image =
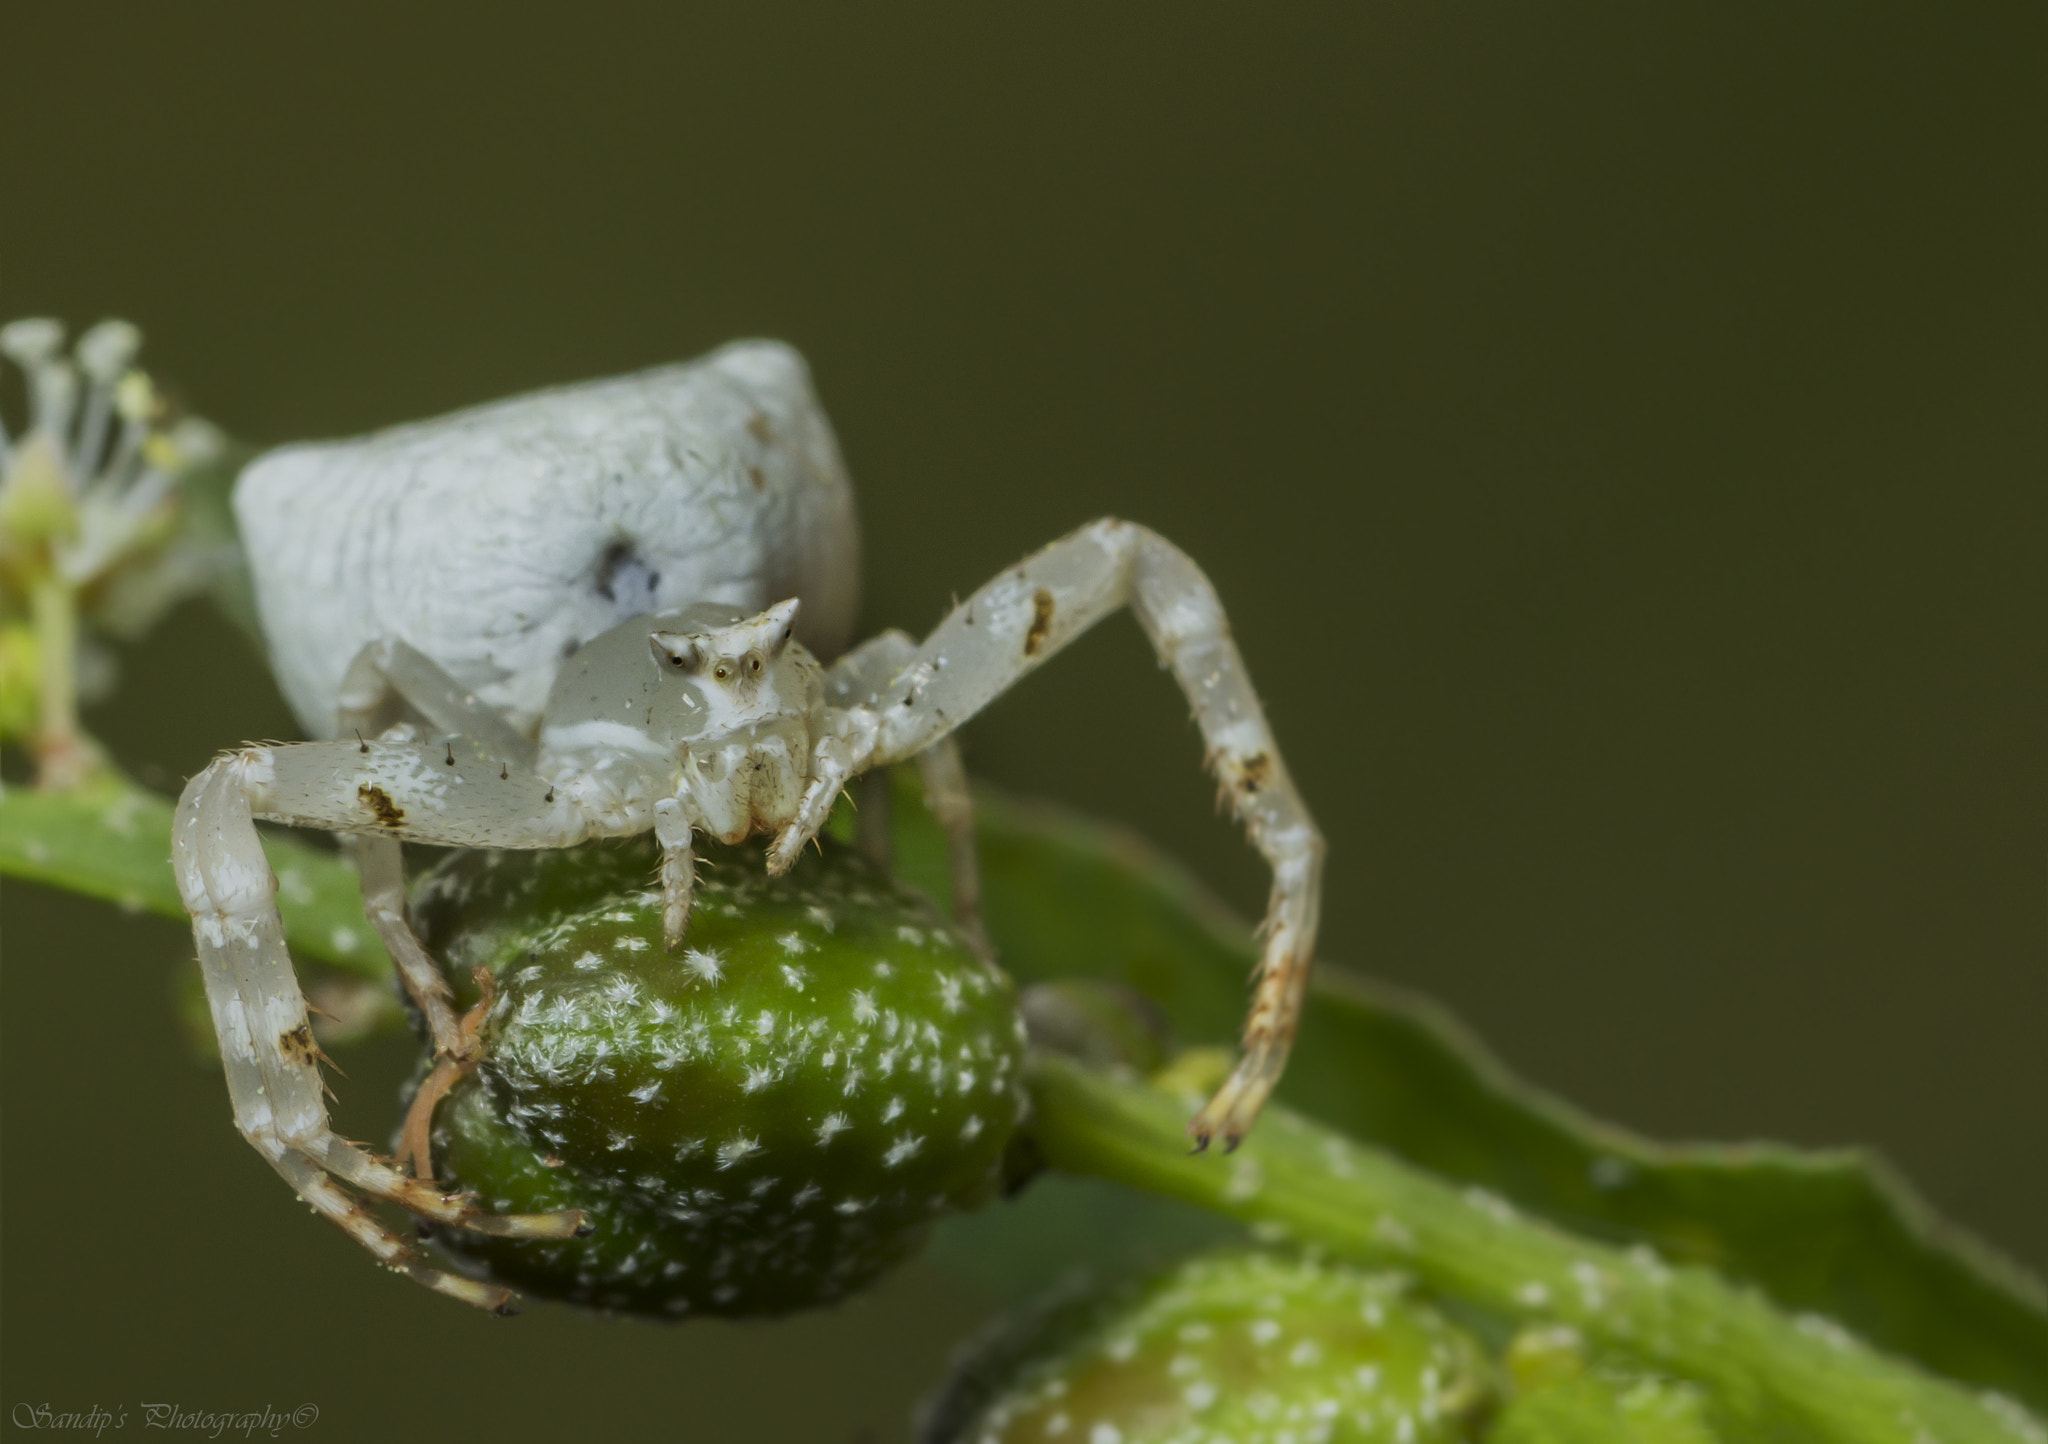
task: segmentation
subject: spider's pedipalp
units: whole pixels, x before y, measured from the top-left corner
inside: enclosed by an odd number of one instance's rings
[[[693,822],[681,799],[669,798],[656,803],[654,809],[654,828],[662,848],[660,876],[663,891],[664,946],[671,954],[680,946],[686,933],[694,890],[695,859],[692,844]]]

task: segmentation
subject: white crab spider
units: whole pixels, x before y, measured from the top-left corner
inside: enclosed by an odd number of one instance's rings
[[[771,874],[791,868],[853,778],[914,759],[952,844],[956,911],[979,938],[970,802],[951,733],[1096,621],[1128,605],[1187,695],[1225,794],[1274,872],[1258,978],[1236,1069],[1189,1126],[1198,1147],[1242,1137],[1277,1082],[1296,1029],[1316,931],[1323,843],[1284,766],[1212,587],[1189,557],[1141,525],[1095,521],[998,576],[957,606],[923,642],[892,631],[832,659],[851,629],[857,548],[849,484],[800,359],[774,343],[739,343],[692,364],[526,397],[352,442],[272,452],[246,471],[235,496],[274,666],[315,742],[250,747],[222,756],[186,787],[173,843],[240,1130],[307,1201],[389,1265],[468,1302],[503,1308],[508,1294],[434,1269],[361,1207],[349,1189],[398,1204],[427,1220],[524,1237],[560,1237],[581,1225],[580,1215],[492,1216],[432,1187],[423,1144],[410,1177],[331,1132],[312,1038],[253,821],[257,817],[346,833],[358,862],[368,915],[427,1020],[441,1060],[423,1106],[475,1056],[440,972],[407,922],[399,842],[534,849],[653,830],[662,846],[666,941],[675,948],[688,926],[695,832],[734,842],[768,831]]]

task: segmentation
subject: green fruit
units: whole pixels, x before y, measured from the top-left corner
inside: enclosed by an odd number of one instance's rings
[[[438,1105],[434,1135],[436,1174],[480,1195],[494,1211],[586,1210],[595,1230],[586,1238],[546,1244],[450,1233],[440,1240],[498,1280],[531,1293],[610,1310],[667,1315],[780,1313],[841,1298],[907,1255],[938,1215],[985,1201],[998,1187],[1003,1148],[1024,1110],[1022,1028],[1010,982],[977,958],[927,901],[876,872],[850,848],[828,844],[779,881],[766,878],[758,849],[734,849],[703,859],[688,936],[676,955],[665,953],[651,842],[550,852],[457,855],[423,880],[414,907],[424,935],[460,972],[479,962],[497,974],[499,992],[483,1030],[484,1061]]]
[[[1490,1374],[1478,1343],[1406,1294],[1403,1280],[1264,1252],[1200,1256],[1140,1286],[1090,1300],[1051,1306],[990,1344],[960,1369],[932,1409],[922,1431],[923,1444],[1021,1444],[1063,1439],[1080,1444],[1266,1444],[1385,1440],[1408,1444],[1465,1438],[1490,1395]]]

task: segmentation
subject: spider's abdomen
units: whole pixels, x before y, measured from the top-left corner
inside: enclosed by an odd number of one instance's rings
[[[520,397],[350,441],[290,446],[262,456],[245,471],[234,495],[273,666],[289,702],[311,735],[334,735],[337,690],[349,662],[366,643],[389,636],[409,642],[523,726],[536,722],[562,657],[629,617],[715,600],[750,612],[790,595],[803,598],[802,636],[828,659],[848,642],[857,595],[858,542],[851,489],[834,438],[799,355],[776,342],[739,342],[695,362]]]

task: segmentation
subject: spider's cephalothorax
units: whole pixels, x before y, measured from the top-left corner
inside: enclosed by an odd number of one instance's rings
[[[800,363],[785,347],[731,346],[700,363],[509,402],[351,443],[287,450],[253,464],[236,491],[271,653],[310,729],[334,739],[225,754],[185,789],[174,847],[241,1129],[297,1191],[387,1262],[454,1296],[499,1307],[505,1294],[433,1269],[359,1206],[345,1184],[435,1221],[518,1237],[558,1237],[581,1224],[579,1215],[494,1216],[410,1176],[338,1138],[328,1126],[317,1061],[253,818],[332,829],[352,840],[369,916],[430,1027],[441,1062],[419,1096],[409,1134],[477,1056],[438,968],[407,921],[400,841],[468,847],[546,848],[652,831],[660,843],[665,938],[673,950],[689,924],[695,833],[731,842],[770,832],[769,872],[787,872],[853,778],[914,760],[951,845],[955,908],[964,932],[984,954],[969,797],[952,733],[1098,620],[1128,606],[1189,699],[1225,796],[1274,873],[1258,979],[1238,1067],[1189,1127],[1198,1146],[1241,1138],[1277,1082],[1298,1022],[1317,923],[1323,844],[1280,756],[1212,586],[1188,556],[1145,527],[1104,518],[1041,550],[961,601],[924,641],[891,631],[833,657],[851,624],[853,527],[845,477]],[[482,497],[495,506],[470,529],[443,520]],[[437,563],[445,585],[417,586],[418,569]],[[431,535],[392,523],[415,514]]]
[[[549,696],[540,737],[541,758],[562,793],[601,819],[606,832],[639,832],[669,817],[729,842],[788,823],[800,799],[813,731],[822,719],[824,670],[792,636],[798,605],[793,599],[749,620],[730,608],[702,604],[679,614],[631,619],[594,640],[565,662]]]

